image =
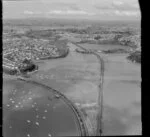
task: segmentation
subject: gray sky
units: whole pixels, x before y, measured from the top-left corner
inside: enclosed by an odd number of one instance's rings
[[[50,18],[48,17],[75,18],[84,18],[93,19],[108,20],[112,20],[135,19],[139,19],[141,18],[138,0],[3,0],[3,18],[16,18],[37,17],[45,17]]]

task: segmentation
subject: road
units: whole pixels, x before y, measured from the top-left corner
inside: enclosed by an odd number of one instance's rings
[[[136,64],[129,62],[126,58],[127,54],[112,54],[106,55],[95,52],[90,52],[86,49],[84,48],[79,45],[76,45],[89,53],[96,55],[99,60],[100,66],[100,75],[99,94],[99,98],[98,102],[99,106],[99,112],[97,116],[97,134],[95,135],[141,135],[142,130],[141,123],[141,90],[140,85],[141,79],[140,77],[141,73],[140,64]],[[105,63],[105,77],[104,76],[104,61]]]
[[[101,136],[103,131],[103,120],[102,122],[103,114],[103,91],[104,75],[104,61],[102,57],[96,52],[90,52],[88,49],[84,48],[81,46],[75,43],[72,43],[83,50],[89,54],[92,54],[96,56],[99,61],[100,65],[100,77],[99,90],[98,99],[99,111],[97,117],[97,125],[96,136]]]

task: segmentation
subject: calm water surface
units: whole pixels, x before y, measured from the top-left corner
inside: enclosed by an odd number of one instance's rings
[[[25,81],[13,80],[5,80],[4,78],[3,87],[3,118],[4,124],[3,131],[4,137],[40,137],[61,136],[78,136],[80,135],[79,126],[75,115],[70,107],[60,98],[51,91],[43,87],[38,86],[33,84],[24,82]]]

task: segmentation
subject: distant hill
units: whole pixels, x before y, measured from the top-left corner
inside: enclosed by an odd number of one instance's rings
[[[110,21],[98,20],[79,19],[78,20],[72,19],[66,19],[50,18],[24,18],[22,19],[3,19],[3,24],[6,25],[17,25],[24,26],[22,25],[29,26],[35,25],[38,26],[46,26],[53,25],[57,26],[57,25],[61,26],[66,25],[75,25],[79,26],[92,25],[105,25],[110,26],[127,25],[140,26],[140,21],[138,20],[126,20],[122,21],[118,20]]]

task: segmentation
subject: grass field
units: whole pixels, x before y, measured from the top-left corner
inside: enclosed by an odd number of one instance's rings
[[[105,69],[104,86],[103,90],[104,96],[104,108],[103,119],[104,125],[103,130],[104,128],[103,134],[106,135],[137,135],[142,134],[141,115],[141,65],[139,64],[134,64],[125,58],[129,55],[127,54],[112,54],[106,55],[106,54],[102,56],[105,62]]]

